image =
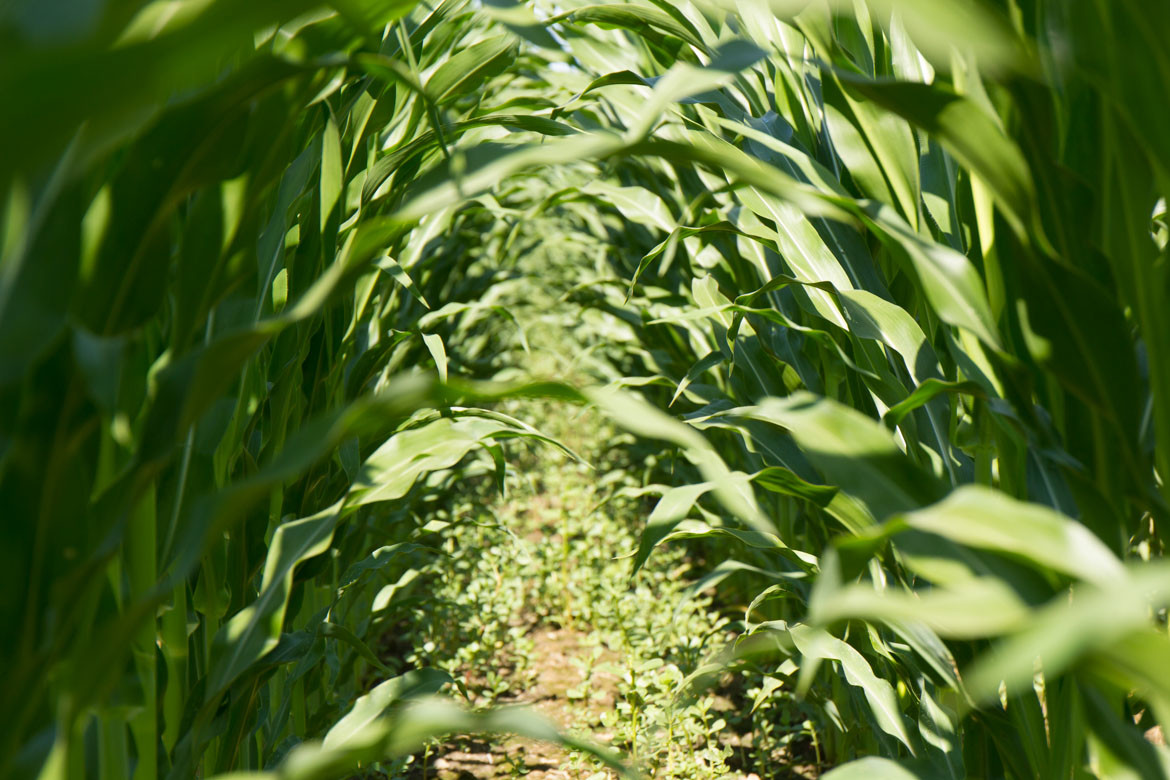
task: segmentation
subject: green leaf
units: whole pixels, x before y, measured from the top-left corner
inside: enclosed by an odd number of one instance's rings
[[[1035,615],[1024,630],[1005,639],[977,660],[963,677],[975,702],[989,702],[997,696],[1001,680],[1011,693],[1030,686],[1039,660],[1046,676],[1056,677],[1093,651],[1110,647],[1120,640],[1149,626],[1151,607],[1164,607],[1170,599],[1170,569],[1163,561],[1156,564],[1140,564],[1129,567],[1123,576],[1100,585],[1075,589],[1071,594],[1060,594]]]
[[[448,362],[445,347],[441,337],[437,334],[431,334],[423,333],[422,339],[427,349],[435,362],[440,382],[446,383],[448,378]]]
[[[292,19],[315,5],[307,0],[259,0],[242,9],[223,2],[206,4],[201,13],[186,18],[184,24],[173,26],[157,37],[118,48],[99,46],[46,47],[32,50],[22,46],[9,46],[0,55],[0,97],[9,108],[0,119],[0,135],[11,148],[21,149],[21,155],[6,155],[0,166],[0,187],[6,189],[10,176],[17,170],[34,171],[65,148],[83,124],[87,127],[82,139],[83,159],[89,159],[139,131],[154,112],[169,99],[184,92],[188,101],[221,76],[223,60],[234,55],[252,56],[275,75],[288,76],[301,70],[298,66],[255,55],[253,32]],[[45,103],[42,92],[48,84],[58,85],[56,99]],[[244,67],[243,72],[255,75],[257,70]],[[36,115],[35,123],[25,120]]]
[[[1035,190],[1028,164],[1019,148],[1002,130],[997,120],[974,102],[941,85],[881,80],[870,80],[840,72],[838,78],[866,99],[904,118],[937,138],[958,161],[985,181],[996,197],[996,204],[1005,211],[1017,233],[1043,243],[1038,231],[1035,203]]]
[[[959,381],[953,382],[932,378],[928,378],[911,393],[907,398],[893,406],[883,415],[883,420],[889,427],[895,427],[911,412],[923,406],[934,398],[944,394],[963,394],[981,398],[985,396],[982,386],[975,382],[969,381]]]
[[[712,492],[732,513],[762,532],[771,532],[771,525],[762,514],[752,492],[746,475],[731,472],[715,450],[698,432],[628,394],[609,390],[597,390],[588,392],[589,399],[618,424],[637,435],[668,441],[680,447],[688,460],[695,464],[712,485]]]
[[[665,43],[664,34],[671,36],[699,48],[705,48],[703,42],[693,26],[683,23],[660,9],[630,4],[628,5],[590,5],[568,11],[549,19],[550,25],[568,18],[579,24],[595,24],[604,27],[625,29],[659,43]]]
[[[276,647],[282,631],[285,611],[292,586],[294,569],[299,564],[328,550],[343,505],[340,501],[314,515],[285,523],[276,529],[266,557],[259,595],[254,602],[233,616],[217,633],[212,643],[213,653],[212,667],[208,675],[206,701],[212,701],[248,667]]]
[[[822,776],[826,780],[931,780],[938,777],[934,769],[924,761],[898,761],[877,757],[868,757],[849,762],[835,768]]]
[[[911,753],[915,754],[915,746],[911,740],[893,688],[889,682],[876,676],[870,666],[859,652],[848,644],[822,630],[803,625],[797,625],[789,627],[789,635],[807,664],[819,660],[830,660],[839,662],[848,682],[862,690],[877,724],[884,732],[894,737],[904,744]]]
[[[898,448],[889,434],[880,424],[861,413],[838,403],[803,392],[797,392],[783,399],[771,398],[754,407],[743,407],[722,413],[729,417],[764,421],[787,429],[801,449],[832,484],[864,501],[870,512],[879,519],[932,502],[942,496],[942,486],[935,478],[912,463]]]
[[[320,624],[319,629],[321,636],[339,639],[352,647],[358,654],[375,668],[385,673],[392,673],[391,669],[382,662],[359,637],[346,627],[329,621],[325,621]]]
[[[343,181],[343,167],[338,129],[331,112],[327,118],[322,137],[322,154],[319,192],[320,196],[320,227],[323,233],[334,209],[337,205],[342,191]]]
[[[391,501],[406,495],[418,477],[427,472],[448,468],[456,464],[490,437],[507,429],[505,425],[495,421],[479,419],[452,419],[443,417],[416,428],[406,430],[391,437],[367,458],[358,477],[349,491],[346,502],[349,509],[372,503]]]
[[[775,466],[770,466],[752,475],[752,481],[772,492],[804,499],[818,506],[826,507],[837,493],[837,488],[830,486],[812,484],[802,479],[792,471],[783,467]]]
[[[513,41],[508,36],[500,36],[476,43],[452,56],[437,69],[426,82],[426,90],[436,105],[441,105],[473,91],[487,79],[500,72],[511,63],[515,53]]]
[[[662,495],[647,519],[632,566],[631,576],[637,573],[642,567],[655,547],[688,515],[699,497],[713,489],[710,483],[699,483],[671,488]]]
[[[913,228],[918,229],[921,194],[919,178],[917,148],[912,130],[907,124],[881,111],[877,105],[853,97],[839,85],[846,77],[827,73],[824,82],[826,120],[836,149],[867,196],[894,206]]]
[[[1019,629],[1030,620],[1031,612],[1013,589],[1000,580],[988,577],[974,577],[949,588],[905,592],[896,589],[878,590],[868,585],[855,585],[833,590],[824,594],[815,594],[810,605],[809,619],[812,624],[827,625],[840,620],[855,619],[893,623],[921,623],[942,637],[970,639],[1002,635]]]
[[[551,51],[560,53],[560,46],[548,31],[546,27],[526,5],[518,0],[483,0],[483,10],[490,18],[506,27],[513,33],[538,46]]]
[[[875,21],[884,21],[894,14],[904,23],[915,44],[922,49],[936,67],[950,68],[954,51],[971,51],[981,65],[992,73],[1028,68],[1030,64],[1024,42],[1019,40],[1009,20],[986,5],[970,0],[955,0],[941,5],[930,0],[867,0],[866,5],[871,8]],[[766,0],[774,13],[783,17],[793,16],[809,8],[809,4],[801,0]],[[856,14],[859,7],[849,0],[831,0],[829,6],[838,12]],[[735,8],[733,0],[719,0],[726,7]]]
[[[414,283],[407,272],[392,258],[387,255],[374,261],[375,266],[386,273],[405,289],[428,310],[432,309],[420,290]]]
[[[405,699],[437,693],[443,686],[454,682],[450,675],[438,669],[422,668],[387,680],[379,684],[367,694],[357,699],[347,713],[325,735],[322,747],[327,750],[351,749],[376,745],[386,738],[384,724],[379,722],[389,707]]]
[[[968,329],[991,347],[999,349],[1001,342],[983,282],[975,268],[965,256],[948,247],[928,240],[912,230],[888,205],[875,203],[862,204],[862,212],[867,222],[889,246],[904,253],[917,276],[927,299],[943,322]]]
[[[960,544],[1016,557],[1070,577],[1106,586],[1124,576],[1122,564],[1094,534],[1082,525],[1046,507],[1013,499],[1000,492],[982,486],[968,485],[957,489],[941,502],[910,513],[900,518],[908,527],[942,536]]]

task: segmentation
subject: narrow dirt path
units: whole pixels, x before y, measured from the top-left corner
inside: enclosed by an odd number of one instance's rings
[[[617,692],[617,675],[598,673],[587,679],[579,664],[573,664],[589,652],[584,645],[587,635],[575,630],[559,628],[540,627],[533,630],[531,655],[533,683],[507,704],[528,704],[567,732],[578,727],[582,718],[595,719],[613,706]],[[462,744],[452,743],[440,749],[432,764],[435,777],[439,780],[466,780],[473,777],[481,780],[521,773],[534,780],[576,777],[570,751],[550,743],[514,736],[503,736],[491,741],[469,741]],[[571,697],[588,679],[601,694],[586,704]],[[604,740],[606,734],[593,734],[594,738]]]
[[[651,777],[705,780],[727,777],[759,778],[752,770],[764,758],[793,749],[773,735],[754,731],[751,698],[761,694],[730,674],[696,696],[682,696],[685,677],[716,654],[732,636],[728,622],[702,593],[693,593],[686,576],[691,565],[682,549],[665,547],[632,579],[629,555],[637,548],[640,531],[655,497],[622,497],[641,486],[633,464],[622,461],[625,438],[593,416],[543,410],[544,431],[586,455],[594,469],[548,449],[510,452],[515,468],[509,472],[506,496],[500,497],[491,478],[469,488],[465,503],[451,509],[452,526],[441,537],[442,551],[421,579],[429,590],[426,609],[396,642],[407,663],[442,667],[464,686],[474,706],[530,705],[563,730],[610,748]],[[615,775],[592,759],[547,743],[511,736],[450,739],[415,757],[407,772],[412,779],[461,780],[513,777],[601,780]],[[789,770],[774,777],[815,777],[815,773],[789,763]]]

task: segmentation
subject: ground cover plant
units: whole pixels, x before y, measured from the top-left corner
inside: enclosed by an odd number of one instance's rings
[[[457,703],[458,665],[380,654],[390,631],[429,606],[421,586],[452,539],[489,548],[464,552],[467,567],[493,558],[487,538],[468,536],[450,512],[476,478],[504,489],[516,440],[565,446],[523,417],[536,407],[507,405],[513,398],[588,404],[635,437],[617,501],[645,499],[631,574],[680,554],[733,617],[723,652],[695,660],[677,702],[699,700],[729,672],[754,681],[778,720],[807,711],[819,761],[834,777],[1166,777],[1170,579],[1163,557],[1170,467],[1170,312],[1165,194],[1170,170],[1170,8],[1121,0],[109,1],[88,4],[14,2],[0,8],[0,777],[344,777],[411,754],[444,733],[518,732],[588,750],[601,762],[609,753],[527,712]],[[573,332],[572,369],[541,370],[542,339]],[[477,690],[490,701],[508,688],[504,675]]]
[[[616,748],[647,775],[676,778],[722,777],[776,751],[775,767],[783,764],[779,745],[744,745],[738,734],[751,732],[750,716],[733,731],[727,718],[738,719],[747,692],[742,685],[726,685],[719,695],[709,690],[692,702],[683,690],[684,678],[729,641],[728,620],[711,609],[710,597],[695,593],[683,573],[692,566],[681,548],[667,551],[631,583],[627,556],[637,548],[644,501],[620,498],[620,492],[638,486],[624,463],[600,476],[592,466],[534,454],[518,457],[506,496],[497,495],[491,475],[453,507],[456,526],[424,574],[428,598],[393,636],[402,647],[393,653],[406,668],[423,665],[441,668],[463,685],[477,705],[529,703],[566,729]],[[528,740],[476,738],[438,742],[387,770],[389,774],[432,773],[442,777],[530,774],[541,779],[562,772],[586,778],[605,766]],[[613,447],[615,432],[592,415],[561,416],[554,408],[534,411],[551,421],[550,430],[587,445],[573,448],[594,463],[607,459],[595,446]]]

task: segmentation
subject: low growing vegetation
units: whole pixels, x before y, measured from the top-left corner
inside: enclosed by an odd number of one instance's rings
[[[657,777],[1168,778],[1170,570],[1164,560],[1170,493],[1170,268],[1165,198],[1170,186],[1170,5],[1042,0],[281,0],[107,0],[79,3],[15,0],[0,12],[0,434],[0,778],[285,780],[450,774],[476,754],[513,772],[638,773]]]

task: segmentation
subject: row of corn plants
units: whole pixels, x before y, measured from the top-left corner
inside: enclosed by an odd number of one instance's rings
[[[624,220],[604,235],[611,271],[583,281],[571,298],[619,317],[636,332],[639,369],[622,380],[685,421],[689,431],[660,420],[639,430],[674,441],[696,468],[674,463],[672,484],[650,516],[636,566],[664,539],[715,537],[725,558],[717,573],[746,577],[732,592],[746,605],[742,639],[725,661],[756,667],[818,707],[827,761],[842,764],[833,777],[1165,777],[1170,763],[1159,731],[1168,716],[1167,570],[1162,560],[1166,519],[1166,233],[1167,116],[1155,96],[1167,95],[1166,58],[1155,42],[1170,22],[1166,12],[1124,3],[1002,2],[994,5],[746,2],[640,4],[562,10],[562,19],[590,19],[611,29],[564,37],[581,64],[596,75],[597,117],[640,139],[639,155],[580,179],[571,197]],[[722,80],[703,78],[728,55],[742,57]]]
[[[499,439],[540,434],[483,406],[511,392],[582,397],[565,387],[499,387],[446,381],[489,369],[507,300],[532,282],[490,262],[522,243],[591,257],[560,303],[607,317],[590,321],[612,341],[593,358],[599,374],[644,394],[588,393],[622,424],[681,453],[646,479],[660,496],[634,565],[670,538],[708,540],[746,607],[741,640],[720,663],[753,666],[815,704],[836,776],[1165,776],[1168,754],[1142,734],[1168,718],[1166,609],[1170,579],[1161,563],[1169,443],[1164,203],[1168,165],[1166,10],[1132,3],[792,2],[777,0],[544,4],[350,0],[239,5],[219,2],[111,2],[70,16],[30,1],[0,15],[3,159],[0,163],[0,495],[4,508],[0,774],[46,778],[191,776],[252,769],[298,778],[339,776],[444,730],[498,727],[555,735],[511,714],[471,715],[430,697],[402,710],[401,699],[438,690],[446,678],[424,670],[381,682],[372,642],[408,600],[420,529],[466,455],[481,450],[501,469]]]

